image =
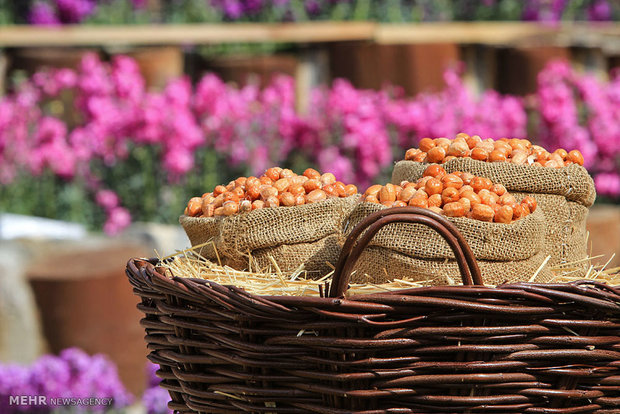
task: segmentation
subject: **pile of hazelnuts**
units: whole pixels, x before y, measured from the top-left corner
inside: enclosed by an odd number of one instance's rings
[[[421,179],[416,182],[403,181],[398,185],[389,184],[383,185],[373,185],[366,190],[362,197],[362,201],[382,204],[387,207],[396,207],[413,206],[426,208],[449,217],[466,217],[487,222],[510,223],[526,216],[535,211],[538,202],[531,196],[524,197],[520,203],[506,189],[502,184],[493,183],[489,178],[475,176],[469,173],[455,172],[448,174],[443,167],[435,163],[426,168]]]
[[[337,180],[331,172],[322,174],[315,170],[310,168],[301,175],[295,174],[292,170],[274,167],[268,169],[261,177],[241,177],[225,185],[217,185],[213,192],[205,193],[200,197],[194,197],[190,199],[184,212],[185,216],[198,217],[213,217],[230,216],[236,214],[264,208],[283,207],[289,207],[319,202],[329,198],[346,197],[357,194],[357,187],[352,184],[347,185]]]
[[[541,146],[533,145],[528,139],[502,138],[496,141],[490,138],[482,140],[478,135],[470,136],[464,133],[458,133],[453,141],[447,138],[422,138],[419,143],[419,148],[412,148],[406,151],[405,160],[442,164],[456,158],[470,158],[476,160],[488,162],[507,162],[515,164],[524,164],[554,168],[558,168],[574,164],[583,165],[584,161],[583,155],[577,150],[567,151],[560,148],[551,153]]]

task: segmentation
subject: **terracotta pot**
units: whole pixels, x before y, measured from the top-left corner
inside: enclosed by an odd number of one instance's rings
[[[620,266],[620,206],[616,205],[596,205],[589,210],[586,227],[589,234],[589,243],[591,243],[591,256],[604,255],[600,258],[593,260],[594,264],[604,265],[611,257],[615,253],[614,257],[606,268],[612,268]]]
[[[333,78],[348,78],[357,88],[364,88],[381,89],[386,83],[402,87],[407,95],[414,95],[421,92],[442,90],[445,85],[443,79],[443,73],[446,68],[456,64],[460,59],[460,53],[458,45],[449,43],[433,44],[390,45],[361,42],[337,43],[330,45],[330,67]]]
[[[57,353],[66,348],[76,346],[90,354],[104,353],[117,364],[120,377],[125,385],[134,395],[140,396],[146,385],[146,348],[143,338],[143,331],[139,323],[141,316],[136,307],[138,300],[134,295],[124,273],[127,260],[132,257],[143,257],[149,253],[134,244],[125,244],[116,246],[104,246],[96,249],[74,248],[71,253],[47,254],[32,265],[27,273],[41,317],[44,334],[49,345],[50,352]]]
[[[233,82],[239,85],[246,85],[249,81],[254,82],[263,87],[270,83],[273,77],[278,74],[283,74],[291,76],[295,76],[298,68],[298,58],[292,55],[282,54],[275,54],[273,55],[220,57],[205,60],[203,65],[203,71],[214,72],[226,82]]]
[[[161,89],[172,79],[180,77],[184,74],[184,57],[183,52],[180,47],[168,46],[164,47],[146,47],[134,48],[115,52],[114,54],[122,53],[136,60],[141,72],[144,77],[147,88],[152,89]]]
[[[52,47],[46,48],[33,47],[35,48],[21,48],[10,50],[9,54],[10,58],[10,70],[23,70],[28,74],[32,74],[44,67],[57,68],[77,68],[84,55],[88,53],[98,53],[98,49],[88,48]]]
[[[562,47],[544,46],[546,47],[517,47],[498,50],[497,55],[498,59],[497,66],[497,84],[496,89],[501,93],[505,94],[524,95],[536,92],[537,88],[537,75],[550,61],[561,59],[566,60],[570,60],[571,56],[570,49]]]

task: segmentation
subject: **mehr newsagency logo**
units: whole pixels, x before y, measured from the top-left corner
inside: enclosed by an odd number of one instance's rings
[[[54,406],[58,407],[63,406],[80,406],[84,407],[103,406],[111,406],[113,402],[113,398],[107,397],[90,397],[86,398],[68,397],[49,397],[42,395],[17,395],[13,396],[9,396],[9,406]]]

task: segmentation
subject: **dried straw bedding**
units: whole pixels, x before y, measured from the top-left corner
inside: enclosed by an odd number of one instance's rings
[[[197,253],[196,249],[189,249],[161,259],[160,265],[166,270],[166,275],[187,278],[193,278],[209,280],[222,285],[231,285],[242,288],[250,293],[260,295],[318,296],[331,281],[333,272],[328,273],[320,279],[311,278],[302,266],[291,272],[283,272],[273,260],[271,266],[261,271],[241,271],[206,260]],[[605,282],[612,286],[620,286],[620,268],[609,268],[605,265],[595,266],[589,264],[591,258],[587,258],[580,262],[566,264],[551,268],[552,278],[549,282],[568,282],[585,278]],[[431,278],[424,280],[415,280],[410,277],[396,278],[384,283],[373,283],[359,277],[354,277],[347,294],[367,294],[434,285],[436,281]],[[586,275],[576,274],[575,270],[581,267],[582,262],[587,262],[589,269]],[[446,278],[447,285],[461,284],[460,277],[456,279]],[[530,275],[529,281],[533,281],[535,274],[539,269],[535,269]],[[494,286],[492,283],[484,282],[489,286]]]

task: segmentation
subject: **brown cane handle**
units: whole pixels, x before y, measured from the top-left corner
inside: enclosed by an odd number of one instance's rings
[[[442,216],[427,209],[416,207],[401,207],[385,209],[371,214],[359,223],[352,231],[345,242],[336,265],[329,297],[341,297],[346,292],[352,270],[355,264],[365,248],[377,232],[384,226],[395,222],[416,223],[427,225],[439,233],[448,243],[456,258],[464,285],[483,285],[479,269],[471,249],[454,224]]]

